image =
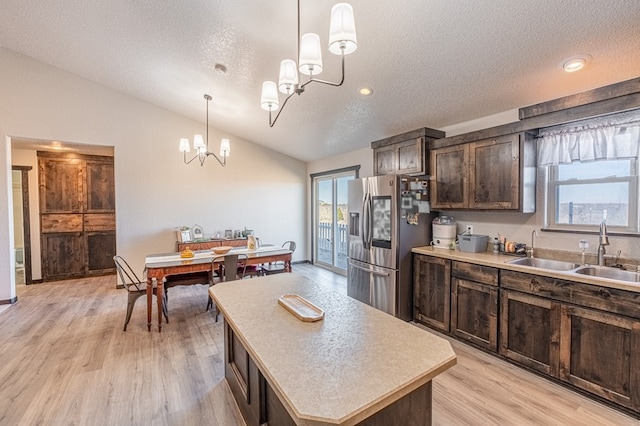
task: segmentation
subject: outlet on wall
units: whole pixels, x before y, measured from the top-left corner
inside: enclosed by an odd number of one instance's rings
[[[473,225],[466,225],[466,231],[464,231],[468,234],[473,234]]]

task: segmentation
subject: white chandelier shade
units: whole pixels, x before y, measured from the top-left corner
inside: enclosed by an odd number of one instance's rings
[[[262,88],[261,105],[262,109],[269,111],[277,110],[279,107],[278,97],[276,83],[272,81],[264,81]]]
[[[296,62],[290,59],[286,59],[281,62],[278,87],[280,92],[289,95],[293,93],[298,82],[298,73],[296,69]]]
[[[354,14],[352,6],[347,3],[339,3],[334,5],[331,11],[329,42],[329,51],[334,54],[339,55],[343,54],[347,55],[354,52],[357,48],[357,43]]]
[[[180,140],[179,151],[182,152],[190,152],[190,147],[188,138],[181,138]]]
[[[316,33],[307,33],[302,36],[300,44],[299,71],[306,75],[319,75],[322,71],[322,58],[320,38]]]
[[[220,151],[219,155],[224,158],[229,157],[230,155],[230,143],[229,139],[223,138],[221,141],[220,147]]]
[[[205,146],[205,145],[203,137],[201,134],[198,134],[194,135],[194,149],[199,151],[206,147]]]

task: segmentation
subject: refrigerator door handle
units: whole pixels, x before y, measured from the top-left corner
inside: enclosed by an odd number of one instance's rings
[[[363,230],[362,234],[363,244],[363,248],[367,250],[371,250],[371,214],[372,216],[371,207],[371,198],[369,193],[366,193],[363,202]]]
[[[376,271],[371,269],[359,266],[353,263],[351,263],[351,267],[352,267],[359,270],[367,272],[373,275],[376,275],[386,277],[390,276],[390,274],[389,273]]]

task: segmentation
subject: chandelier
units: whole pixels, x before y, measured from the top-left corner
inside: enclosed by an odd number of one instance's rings
[[[331,12],[329,42],[329,52],[341,56],[341,64],[342,76],[339,82],[332,82],[314,78],[323,71],[320,41],[320,37],[314,33],[307,33],[300,37],[300,0],[297,0],[297,53],[299,62],[297,70],[295,60],[287,59],[281,61],[278,86],[274,81],[265,81],[262,86],[261,99],[261,108],[269,112],[269,126],[273,127],[288,100],[295,94],[301,95],[308,84],[315,82],[335,86],[340,86],[344,83],[345,69],[345,56],[355,51],[357,47],[355,24],[352,5],[345,3],[338,3],[332,7]],[[272,121],[272,112],[279,108],[278,90],[286,96],[278,113]],[[305,83],[299,84],[298,71],[303,74],[308,75],[309,79]]]
[[[213,156],[224,168],[226,165],[226,160],[230,153],[230,144],[229,139],[221,139],[219,158],[215,153],[208,151],[209,114],[208,109],[209,101],[213,98],[209,95],[205,93],[204,97],[206,101],[206,144],[201,134],[194,135],[194,149],[196,152],[195,156],[188,160],[187,159],[187,153],[190,152],[190,147],[188,138],[180,138],[179,151],[183,152],[184,162],[187,165],[196,159],[198,159],[202,167],[208,156]]]

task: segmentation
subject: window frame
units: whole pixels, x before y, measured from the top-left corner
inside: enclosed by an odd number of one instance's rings
[[[628,226],[619,226],[607,224],[610,232],[639,235],[639,230],[638,201],[639,203],[638,182],[638,158],[629,158],[630,164],[630,176],[613,176],[601,178],[583,179],[576,179],[558,180],[558,165],[550,165],[546,166],[545,182],[546,195],[545,216],[546,221],[545,228],[549,230],[560,231],[577,231],[598,232],[599,224],[588,225],[584,224],[569,224],[556,222],[556,211],[558,200],[558,189],[563,186],[575,185],[592,184],[620,183],[628,182],[629,186],[628,201]]]

